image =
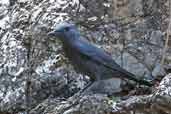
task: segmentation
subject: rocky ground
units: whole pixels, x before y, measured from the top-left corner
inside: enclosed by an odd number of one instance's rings
[[[170,42],[169,38],[170,36],[170,17],[169,0],[111,0],[90,0],[16,0],[8,2],[6,1],[0,1],[0,113],[23,113],[30,110],[30,113],[37,114],[74,114],[81,113],[85,114],[106,113],[123,114],[135,112],[144,114],[148,113],[163,114],[167,114],[171,113],[170,109],[171,105],[169,101],[171,100],[170,79],[170,71],[171,67],[170,63],[171,59]],[[52,30],[55,24],[65,20],[74,22],[81,32],[82,35],[95,45],[106,50],[114,58],[117,63],[140,78],[144,78],[148,80],[155,80],[157,86],[150,88],[142,87],[142,90],[149,90],[149,92],[141,92],[135,90],[134,94],[129,93],[128,97],[122,101],[117,95],[109,96],[99,94],[91,95],[81,95],[75,94],[81,89],[85,87],[85,85],[89,83],[89,78],[75,72],[73,68],[63,54],[60,42],[48,38],[47,33]]]

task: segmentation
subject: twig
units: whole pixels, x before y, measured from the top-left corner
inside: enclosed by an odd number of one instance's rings
[[[165,60],[167,48],[168,48],[169,37],[170,35],[171,21],[171,1],[169,0],[169,13],[170,11],[169,18],[169,23],[168,28],[166,33],[167,35],[166,36],[165,45],[163,50],[161,62],[161,66],[163,66]]]
[[[31,78],[32,72],[31,68],[32,70],[31,65],[31,40],[32,40],[30,36],[28,39],[28,43],[27,41],[28,44],[26,45],[27,51],[27,75],[26,79],[25,92],[25,99],[26,109],[26,113],[29,114],[30,108],[30,96],[31,86],[30,88],[31,84]]]

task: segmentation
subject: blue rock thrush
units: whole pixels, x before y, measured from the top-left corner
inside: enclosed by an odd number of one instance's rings
[[[115,78],[128,79],[135,81],[142,85],[152,86],[153,84],[150,82],[145,80],[139,79],[133,74],[120,67],[112,58],[112,57],[103,50],[102,49],[95,46],[89,42],[85,40],[82,39],[85,39],[81,37],[80,32],[79,32],[74,24],[66,23],[68,22],[64,22],[59,24],[58,24],[53,31],[49,32],[48,35],[57,38],[61,41],[62,41],[64,52],[66,56],[74,67],[74,68],[76,71],[85,75],[88,75],[92,81],[96,81],[109,79],[115,77]]]

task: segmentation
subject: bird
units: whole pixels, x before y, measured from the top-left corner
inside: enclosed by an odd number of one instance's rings
[[[54,29],[47,34],[49,37],[53,37],[60,40],[62,42],[62,46],[64,51],[65,56],[67,57],[73,66],[76,72],[89,76],[91,81],[93,82],[95,81],[104,80],[112,78],[116,78],[132,80],[141,85],[145,85],[150,87],[154,85],[149,81],[142,79],[137,78],[134,74],[129,72],[116,63],[114,59],[113,59],[111,55],[102,49],[97,47],[87,40],[82,36],[81,35],[75,24],[67,22],[61,22],[54,27]]]

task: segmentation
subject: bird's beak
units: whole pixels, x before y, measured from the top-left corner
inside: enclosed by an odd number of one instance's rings
[[[54,31],[50,31],[50,33],[49,31],[47,35],[50,36],[55,36],[57,33]]]
[[[54,30],[50,32],[46,35],[51,36],[60,36],[61,32],[56,30]]]

